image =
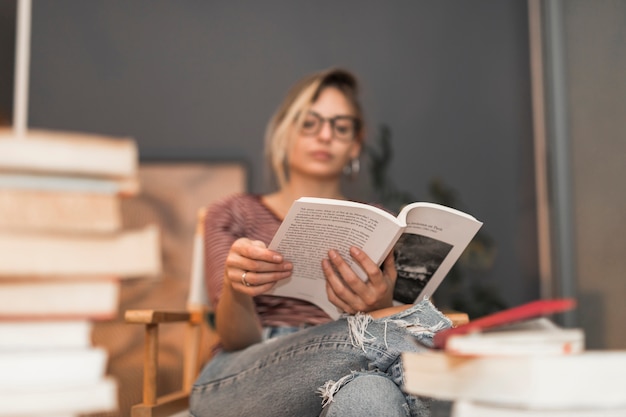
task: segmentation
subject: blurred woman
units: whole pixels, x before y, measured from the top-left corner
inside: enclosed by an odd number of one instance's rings
[[[426,300],[412,306],[392,307],[393,291],[397,276],[392,254],[379,266],[355,246],[349,253],[367,273],[368,281],[361,280],[335,250],[329,249],[328,258],[321,261],[320,273],[325,276],[328,299],[346,314],[334,322],[319,308],[304,301],[264,294],[278,282],[293,275],[293,265],[267,247],[293,202],[302,196],[345,199],[341,187],[343,175],[357,175],[364,136],[364,125],[356,78],[347,70],[333,69],[306,76],[292,88],[268,124],[266,135],[267,156],[277,180],[278,190],[268,195],[240,194],[229,197],[208,208],[205,227],[205,248],[206,277],[210,300],[215,308],[216,328],[220,341],[219,351],[203,370],[192,391],[191,410],[193,416],[359,416],[368,415],[385,416],[428,415],[428,401],[405,395],[402,391],[400,352],[419,349],[409,335],[428,342],[435,331],[451,326],[449,321]]]

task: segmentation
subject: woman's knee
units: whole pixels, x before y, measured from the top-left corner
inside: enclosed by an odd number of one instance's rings
[[[384,417],[405,417],[410,415],[409,408],[404,394],[398,386],[385,375],[374,373],[356,373],[334,392],[325,393],[328,401],[320,417],[353,416],[374,415]]]

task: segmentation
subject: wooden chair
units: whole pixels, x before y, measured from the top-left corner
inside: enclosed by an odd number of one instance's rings
[[[189,393],[202,365],[203,328],[211,319],[211,311],[206,294],[204,281],[203,246],[203,228],[205,209],[200,209],[198,213],[193,245],[192,263],[190,281],[190,288],[186,311],[128,310],[125,314],[126,323],[139,324],[145,325],[143,395],[142,403],[131,407],[131,417],[157,417],[177,415],[187,415]],[[187,326],[185,345],[183,356],[183,376],[180,390],[157,398],[158,346],[159,324],[182,323]]]
[[[147,417],[186,416],[189,403],[189,396],[191,388],[202,366],[201,356],[202,338],[202,326],[212,321],[212,314],[205,290],[203,257],[204,245],[203,231],[204,227],[205,209],[200,209],[198,213],[193,245],[192,264],[190,282],[190,290],[186,311],[128,310],[125,314],[126,323],[141,324],[145,327],[143,394],[143,402],[132,407],[131,417]],[[157,398],[158,346],[159,325],[169,323],[184,323],[187,327],[184,355],[183,376],[180,390]],[[468,322],[468,315],[461,312],[446,312],[447,317],[451,319],[455,326]]]

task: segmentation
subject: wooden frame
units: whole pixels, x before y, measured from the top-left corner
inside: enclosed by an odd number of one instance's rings
[[[191,388],[200,370],[200,346],[202,346],[202,331],[201,326],[204,322],[207,312],[200,309],[184,311],[130,310],[125,313],[126,322],[132,324],[140,324],[145,326],[143,393],[143,402],[132,407],[131,412],[132,417],[158,417],[169,416],[175,413],[186,409],[189,405],[188,399]],[[187,323],[187,332],[185,344],[183,370],[183,379],[181,383],[181,390],[161,397],[157,397],[158,355],[158,343],[159,325],[169,323]]]

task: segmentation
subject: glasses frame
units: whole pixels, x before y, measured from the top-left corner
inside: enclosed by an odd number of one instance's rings
[[[359,118],[355,116],[345,115],[340,115],[330,118],[326,118],[314,111],[308,111],[305,117],[312,116],[316,118],[320,122],[317,129],[314,131],[305,131],[304,124],[304,119],[300,128],[302,135],[311,136],[318,134],[322,129],[327,121],[330,125],[333,139],[345,143],[350,143],[356,139],[360,126],[361,122]],[[350,120],[353,124],[353,133],[351,138],[344,137],[339,137],[336,130],[336,122],[339,120]]]

